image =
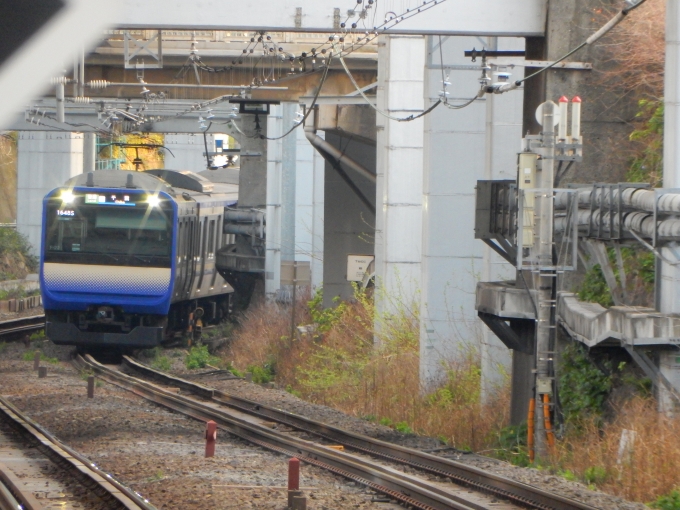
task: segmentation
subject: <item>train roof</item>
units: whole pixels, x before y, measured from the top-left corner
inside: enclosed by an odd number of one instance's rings
[[[212,182],[206,178],[190,171],[162,169],[155,169],[142,172],[119,170],[100,170],[77,175],[66,182],[64,186],[75,187],[89,187],[135,189],[142,189],[155,192],[163,191],[173,196],[187,191],[191,192],[208,194],[213,193],[234,193],[234,186],[226,184]]]

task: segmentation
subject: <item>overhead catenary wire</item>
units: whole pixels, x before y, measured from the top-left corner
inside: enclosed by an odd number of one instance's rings
[[[393,28],[398,24],[447,0],[425,0],[419,7],[411,9],[407,8],[405,12],[391,17],[371,30],[366,27],[365,35],[359,37],[346,48],[344,42],[344,36],[356,34],[357,24],[352,22],[351,29],[345,29],[346,25],[354,10],[348,10],[347,18],[341,25],[343,31],[339,39],[343,44],[336,56],[345,57],[365,46],[389,29]],[[330,45],[335,50],[335,40],[338,35],[334,34],[324,43],[318,47],[312,48],[311,55],[303,52],[299,58],[291,54],[287,59],[292,62],[299,60],[301,64],[307,59],[328,58],[328,64],[324,66],[323,76],[311,107],[315,106],[322,86],[327,77],[330,65],[331,53],[326,56],[326,47]],[[232,71],[236,66],[226,66],[222,68],[213,68],[204,64],[192,46],[192,52],[184,66],[174,78],[177,79],[191,69],[197,73],[198,68],[209,72]],[[257,40],[253,37],[243,53],[249,56],[253,53],[255,47],[261,42],[265,53],[258,61],[257,66],[267,53],[278,56],[284,53],[275,41],[271,41],[271,49],[265,43],[266,32],[259,32],[260,36]],[[233,98],[239,97],[235,94],[223,96],[197,104],[172,116],[176,118],[197,111],[207,106]],[[412,115],[398,120],[403,122],[417,119],[433,111],[443,100],[439,100],[430,107],[416,115]],[[277,140],[290,134],[308,117],[308,111],[300,123],[294,126],[280,137],[268,137],[261,135],[254,135],[269,140]],[[244,90],[255,90],[261,87],[264,83],[258,83],[254,78],[250,85],[238,86]],[[374,19],[378,0],[368,0],[367,5],[361,12],[365,13],[369,8],[374,8]],[[91,126],[99,132],[106,134],[115,133],[112,128],[106,129],[95,126]],[[445,104],[449,108],[455,109],[465,107],[474,101],[476,97],[462,105],[455,105]],[[157,118],[155,122],[162,122],[170,118]],[[360,16],[364,24],[366,16]],[[237,131],[241,131],[236,125],[232,123]],[[242,60],[243,54],[238,60],[239,65]],[[273,79],[268,83],[273,83],[279,80]],[[129,119],[134,122],[141,122],[136,119]],[[55,129],[63,129],[55,126],[49,126]],[[200,79],[197,74],[197,80],[200,84]],[[368,98],[362,93],[363,99]],[[252,136],[247,134],[240,132],[246,136]],[[127,117],[123,112],[118,112]],[[346,66],[343,59],[342,64]],[[251,43],[254,47],[250,48]],[[232,64],[236,63],[235,59]]]

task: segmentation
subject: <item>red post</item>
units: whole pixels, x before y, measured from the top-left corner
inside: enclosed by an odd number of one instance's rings
[[[300,467],[300,463],[299,459],[295,458],[291,458],[289,461],[288,478],[288,491],[299,491]]]
[[[216,441],[217,433],[217,423],[211,420],[207,422],[205,436],[206,440],[205,455],[206,458],[214,456],[215,450]]]

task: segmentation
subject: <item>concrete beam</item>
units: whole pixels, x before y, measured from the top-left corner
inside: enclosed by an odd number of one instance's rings
[[[361,12],[356,2],[339,2],[335,0],[320,0],[304,3],[304,7],[299,7],[301,3],[290,0],[263,0],[258,3],[257,16],[253,14],[252,6],[246,2],[230,4],[228,8],[219,0],[198,0],[191,2],[179,0],[123,0],[118,4],[122,7],[119,16],[110,19],[113,25],[126,29],[221,30],[250,30],[316,32],[337,32],[341,22],[361,22]],[[432,8],[406,19],[391,29],[390,33],[413,34],[479,35],[514,36],[539,36],[544,34],[547,5],[547,0],[481,0],[477,2],[462,0],[440,0]],[[364,17],[369,20],[376,19],[375,24],[381,25],[394,7],[391,3],[375,3]]]
[[[630,306],[616,306],[605,308],[598,304],[579,301],[574,293],[558,292],[557,309],[558,322],[563,325],[572,337],[590,347],[607,345],[614,346],[627,345],[632,347],[643,346],[655,346],[680,347],[680,324],[673,315],[660,314],[651,308]],[[477,284],[476,299],[476,310],[505,319],[534,319],[534,307],[528,292],[522,287],[516,287],[513,282],[481,282]]]

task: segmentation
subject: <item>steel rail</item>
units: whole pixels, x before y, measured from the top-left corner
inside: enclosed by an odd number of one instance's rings
[[[102,379],[112,384],[119,386],[156,403],[202,421],[212,420],[230,433],[256,445],[289,456],[298,458],[302,461],[322,468],[371,488],[412,507],[424,510],[484,510],[498,507],[498,499],[465,490],[456,491],[443,488],[392,468],[374,464],[373,460],[368,460],[272,430],[240,411],[227,410],[216,402],[201,402],[164,389],[154,384],[130,376],[100,364],[87,354],[86,358],[79,356],[74,360],[77,367],[91,369]],[[485,500],[481,505],[479,500]]]
[[[0,336],[10,335],[15,333],[33,331],[45,328],[45,315],[36,315],[34,316],[24,317],[0,322]]]
[[[7,485],[0,479],[0,510],[32,510],[24,502],[20,503],[14,496]],[[0,473],[4,473],[4,468],[0,465]]]
[[[104,472],[83,455],[59,441],[42,427],[30,419],[4,398],[0,396],[0,418],[5,420],[23,435],[27,436],[48,457],[59,466],[68,471],[78,479],[112,508],[130,510],[157,510],[146,499],[116,480],[109,474]],[[30,494],[26,496],[18,499],[30,500]],[[2,482],[7,482],[8,478],[2,476]],[[18,487],[13,489],[20,492]],[[33,508],[31,505],[25,508]],[[42,508],[41,505],[34,508]]]
[[[0,497],[0,508],[4,509],[6,505],[14,505],[14,502],[18,502],[20,506],[10,506],[10,508],[26,510],[42,510],[43,506],[32,493],[22,490],[22,481],[5,465],[0,462],[0,491],[2,494]]]
[[[267,418],[324,438],[350,448],[393,461],[404,463],[418,469],[449,478],[459,483],[494,494],[504,499],[541,509],[564,510],[596,510],[595,507],[548,492],[502,476],[487,472],[475,467],[410,448],[404,447],[344,430],[291,413],[255,402],[157,371],[125,355],[122,360],[130,368],[155,379],[164,384],[170,385],[248,413]]]

